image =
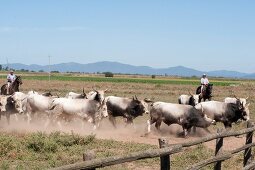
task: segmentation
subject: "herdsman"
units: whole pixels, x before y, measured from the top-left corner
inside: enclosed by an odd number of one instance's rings
[[[10,72],[7,76],[7,94],[9,94],[9,90],[11,85],[15,80],[16,79],[16,75],[15,75],[13,70],[10,70]]]
[[[203,74],[201,80],[201,92],[202,94],[205,89],[206,91],[206,88],[209,83],[209,81],[206,75],[207,74]]]

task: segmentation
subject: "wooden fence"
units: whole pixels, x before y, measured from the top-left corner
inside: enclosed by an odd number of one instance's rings
[[[204,167],[210,164],[214,164],[214,170],[221,170],[221,162],[231,158],[237,153],[244,151],[244,157],[243,164],[244,170],[250,170],[255,169],[255,162],[253,162],[252,149],[255,145],[252,141],[253,135],[255,128],[254,123],[247,121],[247,128],[245,129],[233,132],[234,131],[228,131],[218,130],[216,134],[204,137],[197,140],[182,143],[169,146],[164,138],[159,140],[160,149],[151,149],[144,151],[131,153],[125,156],[115,156],[99,159],[94,159],[93,154],[89,153],[84,155],[84,162],[80,162],[73,164],[63,166],[53,169],[56,170],[72,170],[76,169],[91,170],[95,170],[96,168],[100,168],[108,166],[115,165],[127,162],[130,162],[143,159],[150,158],[160,157],[160,164],[161,170],[170,170],[170,157],[176,153],[182,152],[184,148],[200,144],[206,142],[211,141],[216,139],[215,156],[197,163],[186,169],[192,170],[196,170]],[[231,151],[222,153],[221,151],[223,147],[223,139],[227,137],[238,136],[243,135],[246,134],[246,141],[245,145],[241,147]]]

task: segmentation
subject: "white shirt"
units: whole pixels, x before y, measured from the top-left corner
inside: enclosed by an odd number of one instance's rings
[[[7,78],[8,82],[10,80],[11,82],[15,82],[14,81],[16,77],[13,73],[13,75],[9,74],[8,73]]]
[[[201,84],[207,85],[208,83],[209,85],[209,80],[207,78],[203,78],[202,76],[201,80]]]

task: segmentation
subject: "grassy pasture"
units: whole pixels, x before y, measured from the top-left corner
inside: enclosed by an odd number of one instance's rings
[[[124,155],[131,152],[140,151],[151,148],[157,148],[158,146],[147,144],[140,144],[132,142],[119,142],[112,140],[104,140],[98,139],[92,136],[81,136],[74,134],[65,134],[57,132],[56,133],[46,134],[40,132],[36,133],[4,132],[0,127],[0,169],[45,169],[71,163],[82,160],[82,153],[87,150],[96,149],[97,157],[104,157],[114,155]],[[49,83],[47,74],[31,73],[33,74],[20,74],[24,80],[20,90],[25,92],[32,90],[43,92],[50,91],[54,94],[58,94],[63,97],[68,91],[81,92],[83,87],[87,93],[94,87],[97,89],[108,89],[106,95],[112,95],[130,97],[136,95],[141,99],[146,97],[158,101],[163,101],[176,103],[179,95],[182,94],[194,93],[196,88],[199,84],[199,80],[193,78],[159,77],[152,79],[148,76],[117,76],[113,78],[106,78],[100,75],[58,74],[53,74]],[[254,81],[246,80],[216,79],[210,79],[214,86],[213,99],[221,101],[227,96],[231,96],[235,95],[241,97],[245,97],[249,96],[251,118],[253,118],[255,109],[254,100],[255,85]],[[174,169],[184,169],[187,165],[191,165],[197,162],[213,155],[213,151],[202,144],[196,147],[188,148],[187,150],[172,157],[171,161]],[[159,159],[148,159],[111,167],[104,169],[159,169]],[[242,157],[240,154],[232,159],[223,163],[224,168],[239,169],[242,164]],[[143,124],[147,119],[149,115],[145,115],[134,120],[136,124]],[[5,83],[5,73],[0,75],[0,84]],[[234,125],[233,129],[239,129],[245,126],[241,124],[239,125]],[[214,132],[217,127],[223,127],[220,124],[210,129]],[[118,123],[122,123],[122,120],[118,120]],[[6,121],[3,118],[0,122]],[[212,169],[210,167],[205,169]]]

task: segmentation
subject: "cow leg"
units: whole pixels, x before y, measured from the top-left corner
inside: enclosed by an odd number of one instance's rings
[[[114,127],[114,128],[118,128],[116,126],[116,121],[115,116],[114,118],[111,114],[109,117],[109,119],[110,121]]]
[[[211,134],[210,130],[208,128],[204,128],[206,132],[207,132]]]
[[[32,119],[31,116],[31,114],[30,113],[26,113],[27,120],[27,124],[30,124]]]
[[[58,120],[57,123],[58,126],[60,131],[62,131],[62,125],[60,120]]]
[[[160,127],[162,122],[162,120],[157,120],[155,126],[158,131],[160,131]]]
[[[193,129],[193,134],[196,134],[196,127],[194,125],[192,129]]]
[[[150,133],[151,131],[151,125],[150,120],[147,120],[147,133]]]
[[[232,126],[232,124],[228,122],[224,122],[223,125],[224,123],[225,128],[227,131],[231,130]]]
[[[135,127],[135,126],[133,122],[133,118],[132,117],[127,117],[126,120],[125,128],[126,127],[130,124],[133,125],[134,129]]]
[[[9,126],[10,124],[10,114],[8,113],[6,113],[6,116],[7,120]]]
[[[14,114],[16,122],[18,122],[18,118],[17,114]]]

